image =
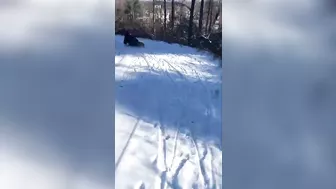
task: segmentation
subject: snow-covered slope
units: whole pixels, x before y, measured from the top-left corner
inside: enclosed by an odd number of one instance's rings
[[[116,188],[181,188],[185,189],[196,188],[222,188],[222,158],[221,135],[221,70],[218,66],[218,61],[213,60],[210,56],[203,55],[195,50],[188,47],[184,47],[174,44],[148,40],[143,40],[146,46],[145,48],[124,47],[122,36],[116,36],[115,77],[116,81],[115,112],[116,151],[115,155],[116,167]]]

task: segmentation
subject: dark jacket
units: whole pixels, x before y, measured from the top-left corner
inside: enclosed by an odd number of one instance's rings
[[[137,38],[133,36],[127,31],[126,32],[124,36],[124,44],[127,45],[127,44],[131,46],[137,46],[139,42]]]

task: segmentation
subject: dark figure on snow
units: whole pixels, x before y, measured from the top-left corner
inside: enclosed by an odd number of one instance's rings
[[[136,37],[132,36],[129,31],[126,31],[124,37],[124,44],[126,45],[140,47],[144,47],[144,43],[139,41]]]

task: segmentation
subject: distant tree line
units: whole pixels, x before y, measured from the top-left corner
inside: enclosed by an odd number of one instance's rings
[[[130,30],[135,35],[139,37],[147,38],[185,45],[209,51],[215,55],[221,57],[222,45],[222,35],[221,0],[168,0],[145,0],[141,1],[137,0],[116,0],[116,34],[123,34],[125,29]]]

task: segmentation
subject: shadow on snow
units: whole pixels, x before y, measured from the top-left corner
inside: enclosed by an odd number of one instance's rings
[[[169,129],[175,129],[180,128],[182,132],[193,130],[196,138],[203,140],[213,140],[219,148],[221,145],[221,99],[220,94],[217,96],[210,91],[220,88],[220,83],[202,81],[206,89],[200,83],[181,79],[178,74],[169,73],[167,76],[161,72],[156,72],[152,71],[151,73],[145,72],[137,72],[132,79],[116,81],[116,93],[115,98],[116,104],[121,106],[132,113],[150,123],[159,123]],[[206,115],[206,108],[213,112],[212,116]]]

